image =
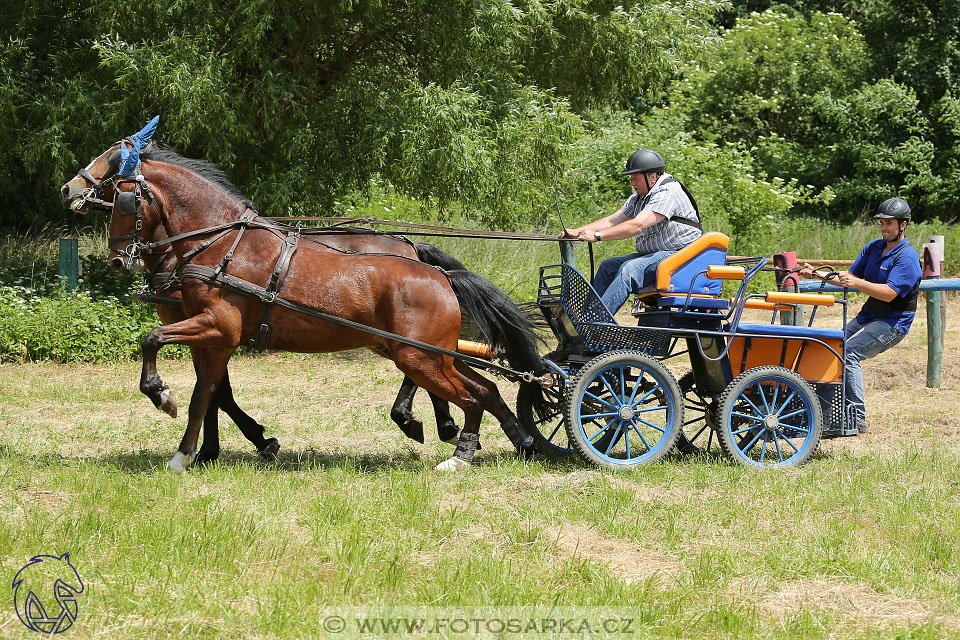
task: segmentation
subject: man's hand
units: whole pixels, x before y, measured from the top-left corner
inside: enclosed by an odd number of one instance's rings
[[[574,239],[579,237],[580,228],[567,229],[566,227],[560,235],[560,239]]]
[[[864,282],[862,279],[855,276],[848,271],[840,271],[837,276],[840,286],[851,288],[859,288],[860,283]]]
[[[810,278],[814,277],[814,273],[815,269],[810,263],[804,263],[804,264],[800,271],[799,270],[799,275],[804,278]]]

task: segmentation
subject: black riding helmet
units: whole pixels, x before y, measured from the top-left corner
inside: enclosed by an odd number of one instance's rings
[[[626,162],[626,169],[620,175],[628,175],[641,172],[644,173],[655,172],[662,173],[665,169],[665,164],[663,158],[655,151],[647,149],[639,149],[633,152]]]
[[[899,198],[890,198],[880,204],[874,218],[894,218],[900,220],[911,220],[911,210],[907,202]]]

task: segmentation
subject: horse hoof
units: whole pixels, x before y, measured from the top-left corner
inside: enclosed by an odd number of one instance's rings
[[[173,390],[168,387],[164,387],[161,391],[160,396],[161,402],[159,408],[173,418],[177,418],[177,403],[176,396]]]
[[[272,462],[277,460],[280,447],[277,438],[270,438],[266,440],[267,444],[259,452],[261,456],[264,460]]]
[[[439,439],[443,441],[456,443],[460,430],[454,422],[445,422],[443,423],[438,423],[437,430]]]
[[[525,460],[530,460],[534,458],[536,453],[535,445],[530,445],[521,447],[517,449],[518,454]]]
[[[198,465],[202,465],[207,463],[212,462],[217,460],[219,456],[219,450],[214,451],[209,453],[201,449],[197,454],[195,460],[194,458],[193,464]]]
[[[422,422],[416,419],[410,419],[401,427],[402,431],[408,438],[412,439],[421,444],[425,442]]]
[[[178,474],[183,474],[194,460],[194,454],[186,455],[179,451],[178,450],[168,464],[171,470]]]
[[[437,470],[447,472],[461,472],[469,470],[471,466],[471,463],[456,457],[451,457],[451,458],[440,463],[434,468]]]

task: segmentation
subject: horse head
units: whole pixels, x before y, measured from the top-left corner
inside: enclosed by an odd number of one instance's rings
[[[144,220],[140,197],[145,184],[141,171],[140,153],[150,145],[159,121],[159,115],[138,132],[113,144],[94,159],[61,188],[62,199],[64,207],[83,214],[92,207],[112,211],[109,246],[110,251],[116,255],[111,259],[111,265],[122,272],[127,273],[143,268],[142,254],[145,243]]]

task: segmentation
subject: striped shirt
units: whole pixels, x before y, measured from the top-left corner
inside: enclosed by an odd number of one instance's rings
[[[619,211],[628,218],[633,219],[644,209],[650,210],[664,216],[664,220],[645,229],[635,237],[636,252],[644,255],[663,250],[677,250],[691,243],[702,235],[702,231],[691,226],[673,221],[674,217],[696,221],[698,217],[694,207],[678,182],[672,181],[667,184],[663,184],[670,174],[663,173],[646,196],[642,198],[634,192]]]

